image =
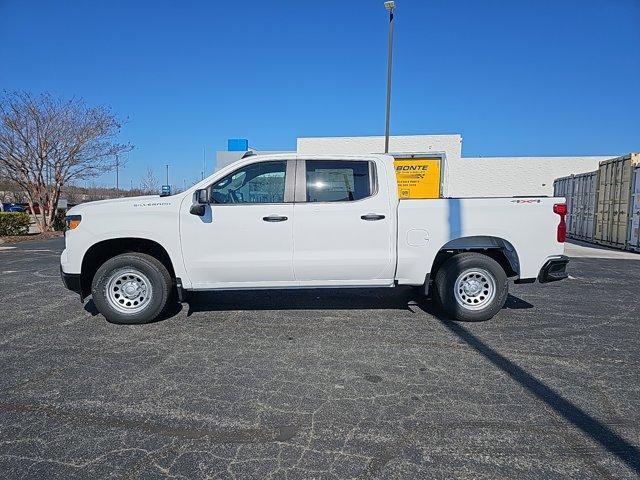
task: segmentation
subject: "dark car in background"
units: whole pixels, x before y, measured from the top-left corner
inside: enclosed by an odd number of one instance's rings
[[[25,212],[26,210],[24,206],[14,203],[2,203],[2,211],[7,212]]]

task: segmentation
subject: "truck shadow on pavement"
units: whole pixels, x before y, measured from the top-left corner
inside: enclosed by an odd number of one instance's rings
[[[184,305],[188,306],[187,317],[198,312],[258,310],[270,311],[285,310],[328,310],[375,309],[412,310],[412,306],[418,305],[425,312],[435,316],[438,314],[431,298],[426,298],[415,289],[408,287],[399,287],[392,289],[316,289],[203,292],[190,292]],[[503,309],[529,309],[534,307],[531,303],[509,293]],[[151,323],[161,322],[177,315],[184,309],[183,304],[176,303],[170,307]],[[100,315],[92,299],[83,306],[85,310],[93,316]]]
[[[412,310],[412,305],[418,304],[431,314],[435,311],[430,298],[426,298],[416,289],[409,287],[399,287],[391,289],[363,289],[359,288],[347,289],[311,289],[289,290],[229,291],[209,292],[189,292],[187,299],[188,309],[187,316],[200,312],[216,311],[297,310]],[[509,294],[504,309],[529,309],[535,306],[520,298]]]
[[[371,310],[388,309],[413,311],[412,306],[419,306],[421,310],[434,316],[439,315],[430,297],[426,298],[418,291],[409,287],[399,287],[392,289],[316,289],[203,292],[189,292],[184,305],[188,306],[187,317],[199,312],[245,311],[312,310],[359,310],[366,309]],[[532,304],[509,293],[503,309],[526,309],[535,308]],[[176,303],[170,307],[151,323],[161,322],[177,315],[184,309],[183,304]],[[99,312],[91,298],[84,306],[84,310],[94,316],[98,316]]]
[[[151,322],[147,322],[146,324],[151,324],[161,322],[170,318],[174,317],[180,313],[184,308],[182,304],[176,302],[175,304],[168,306],[164,312]],[[90,314],[94,317],[100,315],[100,313],[94,303],[93,299],[89,299],[89,300],[84,306],[84,310]],[[140,325],[143,326],[144,324]]]

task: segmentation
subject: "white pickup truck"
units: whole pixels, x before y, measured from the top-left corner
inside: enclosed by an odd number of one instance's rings
[[[566,204],[564,199],[540,197],[512,198],[459,198],[398,200],[393,158],[386,155],[249,155],[181,193],[170,196],[131,197],[81,204],[67,211],[66,247],[61,256],[61,274],[66,287],[80,294],[82,300],[91,293],[97,309],[111,322],[129,324],[150,322],[172,301],[184,300],[186,291],[233,289],[420,286],[424,294],[431,292],[446,314],[455,319],[471,321],[488,320],[502,308],[507,298],[509,277],[518,283],[547,282],[565,278],[568,259],[564,254]]]

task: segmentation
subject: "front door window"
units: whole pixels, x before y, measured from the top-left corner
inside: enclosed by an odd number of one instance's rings
[[[211,198],[213,204],[250,204],[273,203],[284,203],[286,161],[275,161],[273,162],[260,162],[243,167],[230,174],[211,186]]]

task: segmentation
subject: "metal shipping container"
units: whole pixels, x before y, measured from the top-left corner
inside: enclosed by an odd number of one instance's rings
[[[597,184],[597,171],[581,174],[558,178],[554,182],[554,196],[561,197],[565,197],[568,211],[566,220],[567,224],[567,233],[568,237],[589,241],[593,241],[595,224],[596,186]]]
[[[594,171],[574,176],[572,207],[573,211],[571,227],[571,236],[574,238],[589,241],[593,241],[595,230],[595,219],[597,178],[598,172]]]
[[[554,197],[564,197],[567,205],[567,214],[566,219],[568,236],[571,236],[571,220],[573,215],[572,208],[574,178],[574,175],[555,179],[554,184]]]
[[[640,166],[636,166],[633,173],[632,190],[632,195],[631,206],[632,204],[629,233],[628,249],[636,251],[640,251]]]
[[[625,156],[612,159],[601,162],[598,172],[597,188],[596,221],[594,240],[597,243],[620,248],[626,248],[628,243],[631,205],[631,185],[635,166],[640,163],[640,154],[632,153]]]

